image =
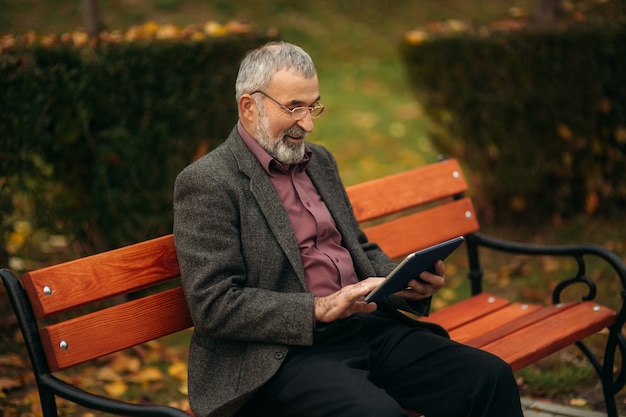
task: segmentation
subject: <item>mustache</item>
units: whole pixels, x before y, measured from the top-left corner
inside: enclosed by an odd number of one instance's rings
[[[298,126],[293,126],[284,132],[284,136],[288,136],[292,137],[297,138],[299,137],[304,138],[307,136],[307,132],[305,130]]]

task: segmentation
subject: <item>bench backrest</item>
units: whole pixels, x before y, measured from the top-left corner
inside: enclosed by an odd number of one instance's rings
[[[95,310],[85,314],[77,307],[101,306],[103,301],[117,296],[129,294],[178,278],[179,270],[172,235],[162,237],[34,271],[24,275],[22,280],[38,320],[61,317],[61,321],[40,326],[39,332],[50,369],[53,372],[188,328],[192,325],[180,285],[136,297],[112,306]],[[457,160],[447,160],[431,165],[349,187],[348,192],[356,215],[370,240],[377,242],[393,258],[401,257],[411,252],[451,238],[479,230],[471,200],[460,195],[468,189]],[[68,311],[81,311],[67,320]]]

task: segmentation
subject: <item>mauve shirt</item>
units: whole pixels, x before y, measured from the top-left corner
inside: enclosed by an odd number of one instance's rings
[[[307,290],[317,296],[325,296],[335,292],[342,287],[358,281],[350,253],[341,244],[342,238],[329,211],[305,170],[307,164],[313,153],[307,148],[303,160],[298,164],[286,167],[271,157],[245,129],[239,122],[238,131],[247,146],[263,166],[283,203],[293,228],[299,247],[305,275]]]

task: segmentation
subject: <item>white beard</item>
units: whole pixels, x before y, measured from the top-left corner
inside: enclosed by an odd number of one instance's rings
[[[291,165],[299,163],[304,156],[305,152],[304,138],[308,135],[303,129],[296,125],[284,132],[281,136],[275,137],[271,137],[269,125],[269,120],[266,115],[264,109],[260,109],[259,122],[252,133],[254,137],[262,147],[275,159],[285,165]],[[303,140],[298,143],[293,143],[289,142],[286,136],[295,137],[301,137]]]

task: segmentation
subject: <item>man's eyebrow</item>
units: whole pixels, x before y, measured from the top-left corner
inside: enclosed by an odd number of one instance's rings
[[[289,103],[288,104],[288,105],[297,106],[302,106],[304,105],[309,106],[303,101],[294,99]],[[321,98],[321,96],[319,96],[310,104],[314,104],[318,102]]]

